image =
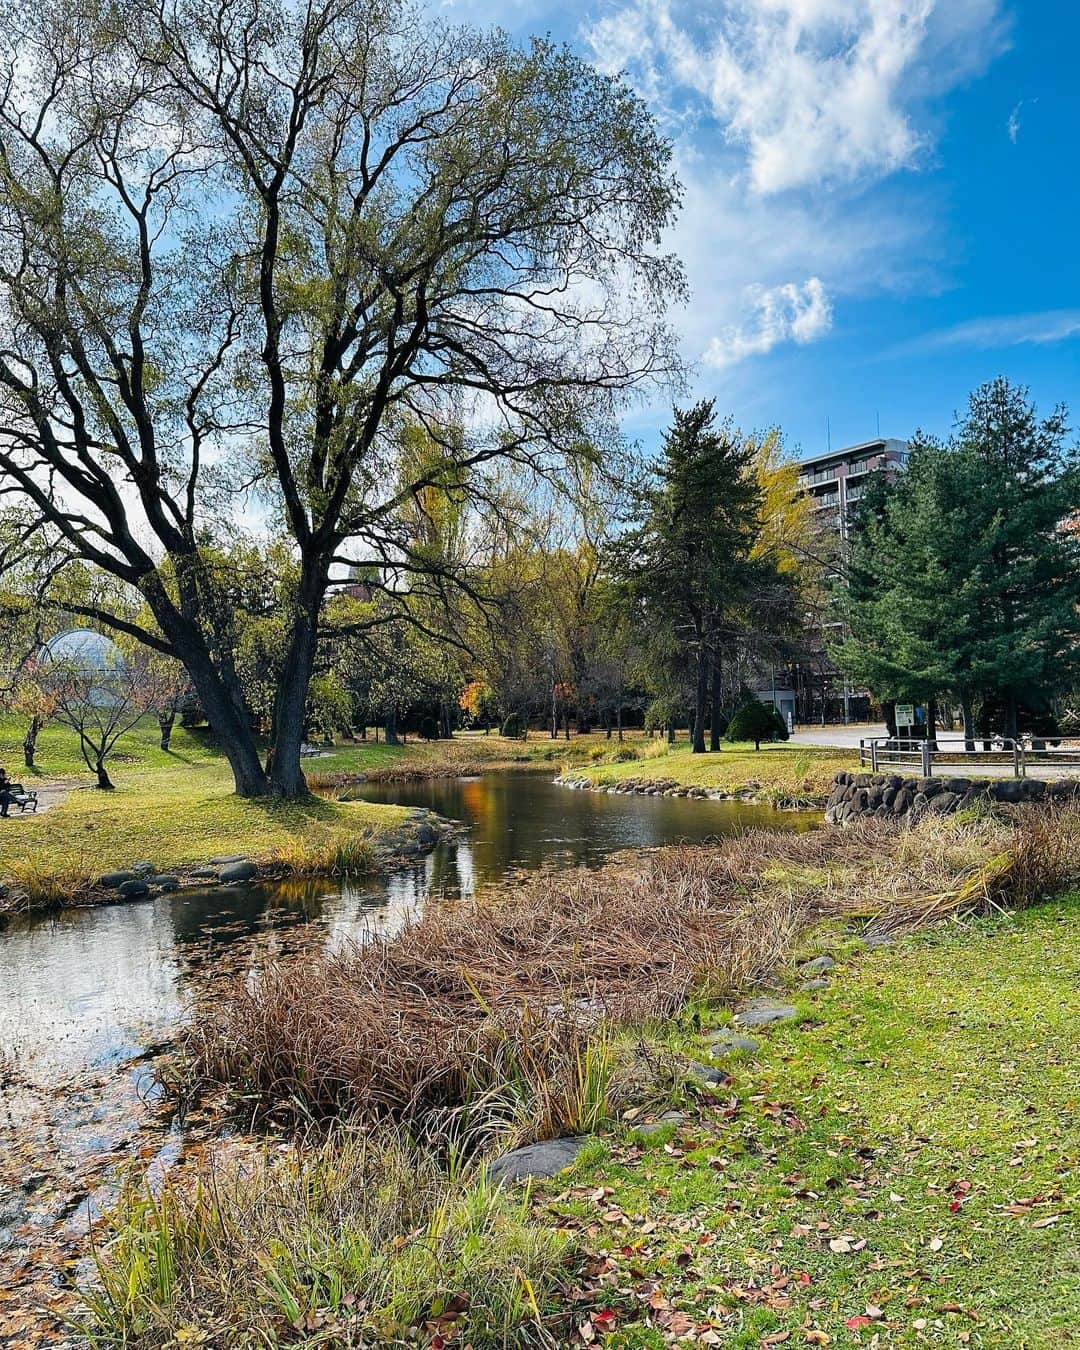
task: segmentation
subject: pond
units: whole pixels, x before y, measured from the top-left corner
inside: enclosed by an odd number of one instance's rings
[[[18,1286],[31,1302],[42,1298],[28,1253],[48,1240],[51,1257],[40,1267],[50,1281],[82,1252],[87,1220],[113,1202],[125,1163],[137,1156],[152,1177],[197,1143],[199,1127],[189,1120],[182,1127],[159,1097],[154,1068],[196,991],[224,975],[253,972],[269,959],[393,930],[417,908],[542,865],[594,865],[620,850],[707,839],[755,826],[803,830],[817,824],[817,814],[793,814],[745,803],[590,793],[560,787],[538,773],[521,773],[367,787],[369,800],[427,807],[462,824],[462,831],[426,856],[370,877],[189,890],[151,900],[13,920],[0,930],[0,1285]]]
[[[183,1011],[187,984],[204,979],[216,967],[265,959],[294,945],[333,943],[390,928],[431,898],[473,893],[479,886],[540,865],[595,865],[616,851],[706,839],[756,826],[801,830],[816,824],[816,814],[782,812],[751,803],[569,791],[535,771],[366,786],[361,793],[366,800],[427,807],[466,826],[460,835],[419,860],[377,876],[184,891],[152,900],[16,920],[0,931],[0,1056],[27,1078],[41,1082],[129,1061],[169,1035]]]

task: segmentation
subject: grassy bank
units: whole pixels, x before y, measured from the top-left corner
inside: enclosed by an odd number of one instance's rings
[[[828,989],[800,996],[805,1020],[760,1033],[761,1053],[727,1062],[734,1079],[713,1102],[668,1139],[616,1144],[602,1165],[578,1177],[579,1187],[537,1204],[549,1224],[575,1231],[591,1259],[578,1308],[613,1311],[603,1344],[657,1348],[692,1334],[700,1343],[737,1347],[768,1345],[973,1346],[1049,1350],[1071,1344],[1080,1324],[1080,1137],[1076,1069],[1080,1046],[1080,893],[1015,915],[995,915],[938,928],[875,952],[860,952],[838,967]]]
[[[857,767],[857,752],[816,746],[767,745],[756,751],[752,744],[725,744],[719,752],[694,755],[685,740],[669,747],[665,741],[648,739],[626,742],[623,747],[598,746],[579,775],[606,787],[636,779],[673,781],[677,784],[751,796],[779,803],[817,804],[826,801],[837,771]]]
[[[387,1116],[412,1120],[427,1145],[440,1138],[441,1205],[413,1220],[404,1188],[401,1224],[372,1228],[355,1210],[362,1188],[321,1182],[322,1166],[339,1176],[335,1142],[283,1165],[278,1148],[244,1166],[180,1181],[161,1205],[130,1196],[119,1209],[102,1259],[107,1302],[94,1295],[90,1322],[97,1345],[183,1343],[206,1309],[229,1325],[233,1344],[311,1343],[504,1345],[833,1344],[1055,1346],[1076,1312],[1076,1248],[1060,1241],[1074,1222],[1076,1137],[1074,1064],[1078,995],[1075,899],[1003,917],[1002,905],[1027,906],[1076,877],[1080,818],[1028,812],[1016,820],[931,818],[910,829],[748,836],[710,848],[667,850],[634,867],[542,879],[472,905],[435,907],[401,937],[340,958],[311,958],[215,992],[197,1013],[180,1069],[188,1088],[208,1087],[305,1131],[326,1112],[374,1127]],[[797,991],[798,1018],[763,1033],[757,1056],[725,1064],[732,1078],[704,1086],[690,1070],[733,999],[762,980],[795,984],[795,960],[828,949],[842,961],[829,988]],[[462,1170],[462,1160],[534,1136],[599,1128],[601,1139],[580,1156],[575,1175],[540,1186],[527,1203]],[[515,1273],[478,1299],[459,1240],[471,1231],[473,1260]],[[675,1105],[683,1121],[646,1140],[634,1125]],[[862,939],[915,932],[885,949],[862,952]]]
[[[112,767],[117,790],[104,793],[75,779],[66,798],[41,815],[16,816],[0,822],[0,882],[10,886],[12,907],[84,902],[93,896],[96,877],[146,859],[162,871],[182,871],[216,856],[241,854],[261,864],[296,872],[324,871],[370,864],[377,842],[400,829],[408,813],[394,806],[312,800],[296,803],[244,800],[233,795],[230,768],[207,734],[177,731],[170,753],[160,751],[154,727],[146,723],[125,739]],[[51,780],[75,773],[77,760],[71,737],[46,727],[40,750],[40,775]],[[8,720],[0,756],[13,777],[24,776],[10,753],[14,727]]]

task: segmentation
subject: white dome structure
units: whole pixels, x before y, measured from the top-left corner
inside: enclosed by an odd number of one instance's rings
[[[41,660],[75,666],[86,671],[108,672],[122,670],[125,664],[121,651],[109,637],[90,629],[73,628],[57,634],[43,645]]]

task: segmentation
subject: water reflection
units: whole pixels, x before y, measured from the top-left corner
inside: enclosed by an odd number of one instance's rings
[[[67,912],[41,919],[17,920],[0,932],[0,1056],[13,1063],[23,1081],[57,1084],[87,1070],[103,1070],[136,1057],[146,1047],[169,1036],[183,1012],[189,984],[221,970],[250,970],[278,955],[312,943],[334,945],[375,932],[391,932],[432,897],[473,894],[480,885],[541,864],[595,864],[616,850],[703,839],[756,825],[801,829],[814,825],[814,818],[738,803],[586,793],[559,788],[539,774],[518,774],[373,786],[363,793],[370,800],[428,807],[467,826],[465,835],[386,875],[349,883],[309,880],[239,888],[215,888],[111,907]]]

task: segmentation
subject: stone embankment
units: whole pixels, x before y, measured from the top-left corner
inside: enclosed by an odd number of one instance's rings
[[[762,802],[762,783],[749,781],[736,790],[728,791],[722,789],[681,783],[671,778],[656,779],[639,777],[622,778],[616,782],[606,782],[587,777],[563,775],[553,780],[557,785],[575,790],[617,794],[629,794],[715,800],[734,800],[748,802]],[[810,805],[806,799],[774,798],[771,794],[766,800],[776,807],[793,809]]]
[[[932,813],[946,815],[978,803],[1016,804],[1080,798],[1080,780],[1045,781],[1032,778],[991,780],[962,777],[907,778],[897,775],[841,772],[836,775],[825,813],[826,823],[837,824],[868,818],[899,818]]]

